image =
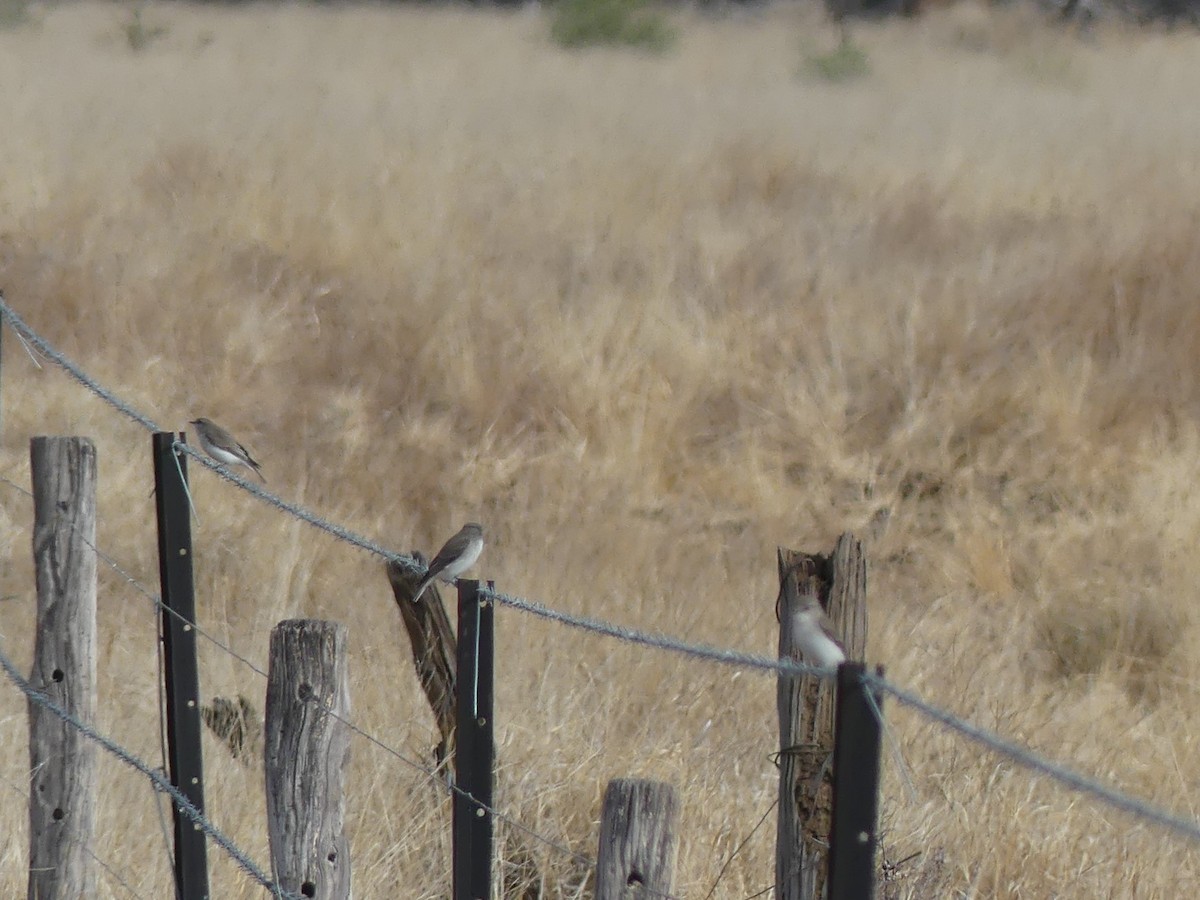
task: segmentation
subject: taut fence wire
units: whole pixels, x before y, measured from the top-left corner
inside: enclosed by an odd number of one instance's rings
[[[20,673],[4,653],[0,650],[0,665],[11,682],[32,702],[43,707],[125,764],[147,777],[155,787],[169,795],[183,814],[202,830],[233,859],[242,870],[265,889],[286,900],[304,900],[299,895],[284,891],[229,838],[210,821],[161,773],[127,749],[99,732],[57,704],[43,693],[32,686]]]

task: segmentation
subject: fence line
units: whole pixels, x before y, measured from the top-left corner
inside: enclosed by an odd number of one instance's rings
[[[175,446],[211,470],[270,504],[344,541],[419,573],[423,570],[411,557],[396,553],[369,539],[331,521],[301,506],[290,503],[259,486],[244,480],[185,443],[176,442]],[[58,350],[23,320],[0,294],[0,318],[6,321],[19,334],[48,359],[93,393],[151,433],[162,430],[155,421],[100,384],[75,363]]]
[[[291,503],[259,485],[244,479],[217,463],[209,457],[185,442],[175,441],[174,448],[186,454],[220,476],[281,511],[289,514],[342,541],[367,551],[388,561],[394,562],[411,572],[421,574],[425,570],[412,557],[392,550],[379,544],[300,505]]]
[[[446,783],[437,771],[409,758],[399,751],[332,710],[324,711],[345,725],[353,732],[429,778],[452,794],[458,794],[485,810],[497,819],[518,829],[577,862],[595,867],[593,860],[533,831],[516,820],[485,804],[455,785]],[[94,552],[160,609],[169,612],[184,624],[190,626],[195,632],[263,678],[268,678],[268,673],[255,663],[223,643],[196,623],[190,621],[164,604],[159,596],[131,575],[109,556],[89,542],[84,541]],[[0,474],[0,482],[5,483],[30,496],[30,492]]]
[[[700,659],[788,675],[821,675],[832,678],[831,673],[798,662],[686,642],[669,637],[557,611],[540,603],[481,588],[487,597],[499,603],[549,619],[634,643],[693,656]],[[290,514],[339,539],[400,565],[417,574],[424,574],[424,568],[412,557],[387,548],[306,508],[286,501],[257,484],[248,481],[230,471],[185,442],[176,441],[174,447],[224,478],[278,509]],[[52,361],[113,406],[151,431],[159,430],[152,420],[97,383],[76,364],[58,351],[21,319],[0,295],[0,317],[10,323]]]
[[[639,630],[598,619],[557,610],[535,601],[509,595],[481,585],[479,594],[502,605],[552,621],[592,633],[614,638],[629,643],[677,653],[701,660],[771,673],[798,676],[812,676],[827,679],[836,677],[836,671],[812,666],[798,661],[749,653],[732,649],[687,642],[667,635]]]
[[[21,319],[0,293],[0,317],[8,321],[15,331],[47,358],[69,374],[85,387],[125,415],[140,424],[150,432],[161,430],[154,421],[102,386],[66,357]]]
[[[326,709],[326,713],[348,727],[351,731],[420,773],[451,795],[457,794],[486,811],[497,820],[503,822],[593,871],[597,863],[587,855],[575,851],[539,833],[499,810],[482,802],[453,783],[449,783],[434,770],[408,757],[401,752],[332,710]],[[160,610],[165,610],[221,650],[263,678],[268,679],[268,673],[255,663],[223,643],[203,628],[164,604],[159,596],[134,577],[110,556],[85,539],[90,549]],[[0,481],[31,497],[32,493],[1,474]]]
[[[1019,765],[1042,774],[1079,793],[1087,794],[1113,807],[1200,842],[1200,823],[1188,820],[1083,775],[921,699],[915,694],[872,674],[868,678],[878,688],[933,721],[960,734],[967,739],[1008,757]],[[686,642],[664,635],[641,631],[597,619],[563,612],[536,602],[487,589],[486,596],[500,604],[565,625],[636,644],[682,654],[708,661],[743,667],[762,672],[789,675],[830,674],[798,662]],[[184,443],[176,441],[176,446],[222,477],[272,505],[344,541],[420,574],[423,570],[412,557],[396,553],[313,512],[289,502],[237,476]],[[24,322],[0,295],[0,316],[49,359],[84,386],[148,430],[159,430],[153,421],[95,381]],[[365,732],[358,732],[387,748]]]
[[[29,700],[46,709],[128,766],[142,773],[160,790],[170,795],[183,814],[208,835],[236,862],[239,867],[263,887],[285,900],[304,900],[298,895],[284,891],[273,881],[230,839],[193,806],[187,798],[159,772],[128,750],[80,720],[34,687],[21,675],[8,657],[0,650],[0,665],[9,679]]]
[[[377,737],[331,710],[324,710],[328,715],[345,725],[353,732],[424,775],[451,793],[461,796],[482,808],[497,819],[501,820],[578,862],[594,866],[594,862],[584,854],[580,854],[537,833],[508,816],[476,799],[472,795],[453,784],[447,784],[437,771],[409,758]],[[191,627],[196,633],[264,679],[269,677],[267,672],[255,663],[223,643],[199,625],[164,604],[159,596],[131,575],[109,556],[89,542],[85,541],[97,556],[125,578],[127,582],[150,600],[158,609],[167,611],[182,623]],[[5,483],[30,497],[32,493],[0,474],[0,483]]]
[[[351,731],[422,774],[451,794],[459,795],[485,810],[497,820],[502,821],[578,863],[595,868],[594,860],[534,831],[511,817],[477,799],[454,784],[449,784],[436,770],[408,757],[401,752],[332,710],[326,709],[325,713],[348,727]],[[264,679],[269,677],[266,671],[249,659],[226,645],[199,625],[164,604],[161,597],[135,578],[110,556],[85,539],[90,549],[160,610],[165,610],[182,623],[191,627],[196,633]],[[29,496],[31,492],[0,474],[0,481]]]

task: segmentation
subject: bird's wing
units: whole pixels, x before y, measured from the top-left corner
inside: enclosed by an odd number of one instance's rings
[[[248,462],[257,468],[260,464],[255,460],[250,452],[242,443],[234,441],[234,444],[246,460]]]
[[[238,442],[234,441],[233,443],[240,452],[242,456],[248,465],[263,482],[266,483],[265,477],[261,471],[261,465],[252,456],[245,446]]]
[[[440,572],[462,555],[469,543],[469,537],[460,531],[446,542],[433,559],[428,568],[429,575],[435,575]]]

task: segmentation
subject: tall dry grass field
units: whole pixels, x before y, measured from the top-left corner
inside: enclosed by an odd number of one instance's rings
[[[398,549],[431,551],[467,518],[486,522],[492,538],[479,570],[502,590],[625,624],[763,654],[774,650],[775,546],[820,550],[890,507],[890,528],[872,549],[870,658],[931,701],[1183,816],[1195,814],[1200,767],[1200,629],[1196,614],[1200,529],[1200,123],[1194,89],[1200,46],[1195,36],[1105,31],[1077,40],[1020,15],[965,8],[857,32],[870,72],[840,85],[813,76],[804,59],[835,44],[816,16],[788,7],[720,18],[680,15],[680,43],[666,56],[556,49],[541,15],[446,8],[146,6],[141,50],[131,49],[130,7],[88,4],[47,7],[0,33],[0,287],[32,324],[103,383],[169,428],[210,414],[255,450],[275,491]],[[774,680],[625,645],[500,610],[498,618],[499,807],[572,851],[594,854],[602,786],[613,776],[666,778],[683,790],[677,894],[704,899],[734,850],[713,897],[746,898],[773,881],[773,817],[754,832],[776,795]],[[882,798],[885,858],[901,865],[889,889],[898,897],[1188,897],[1200,875],[1194,846],[1038,778],[892,705],[888,718],[916,788],[910,795],[889,762]],[[435,735],[380,562],[281,515],[195,466],[196,572],[202,626],[262,666],[272,625],[285,617],[328,617],[349,626],[354,721],[408,756],[427,762]],[[27,486],[30,435],[87,434],[99,445],[99,543],[147,585],[156,585],[149,436],[47,364],[37,369],[10,335],[5,344],[0,474]],[[360,739],[353,745],[348,804],[356,896],[435,898],[449,893],[448,802],[426,778]],[[99,728],[157,763],[155,617],[146,599],[101,565]],[[96,851],[143,897],[169,896],[169,862],[146,780],[104,758]],[[27,668],[34,615],[28,498],[0,483],[0,645]],[[0,688],[0,893],[25,890],[27,758],[24,698]],[[214,820],[260,861],[267,860],[262,778],[207,742],[208,804]],[[264,695],[262,678],[207,644],[200,667],[205,696]],[[587,896],[575,862],[539,846],[549,897]],[[211,850],[215,898],[262,896],[217,849]],[[98,897],[129,896],[102,870]]]

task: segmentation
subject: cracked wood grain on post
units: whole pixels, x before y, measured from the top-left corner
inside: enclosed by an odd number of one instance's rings
[[[434,752],[439,770],[453,759],[456,707],[456,639],[436,583],[430,585],[417,602],[412,602],[421,581],[419,576],[393,561],[388,561],[386,569],[396,603],[410,640],[416,673],[434,716],[441,739]],[[419,554],[413,554],[419,562],[425,562]]]
[[[266,701],[264,760],[270,853],[274,874],[281,889],[319,900],[348,900],[351,894],[351,862],[345,829],[345,777],[350,751],[350,731],[347,721],[350,711],[346,625],[322,620],[284,620],[272,629]]]
[[[34,507],[33,548],[37,592],[36,637],[30,685],[63,709],[87,723],[96,722],[96,556],[95,552],[97,456],[91,440],[75,437],[36,437],[31,440],[31,471]],[[93,844],[96,784],[96,748],[85,735],[45,707],[28,701],[30,762],[30,844],[28,897],[44,900],[89,897],[95,894],[95,875],[87,848]]]
[[[653,781],[617,779],[609,782],[604,799],[596,871],[596,900],[630,900],[634,898],[663,896],[671,893],[676,852],[676,829],[679,807],[678,794],[671,784]]]
[[[831,820],[832,778],[832,756],[834,743],[835,686],[833,679],[779,674],[777,682],[777,703],[780,726],[779,783],[775,896],[780,900],[819,900],[824,896]],[[792,629],[785,625],[804,599],[815,597],[826,610],[850,660],[864,659],[867,634],[866,586],[866,560],[861,541],[848,531],[840,536],[832,554],[807,553],[778,548],[779,593],[776,605],[780,620],[779,657],[800,659],[799,650],[793,646]]]

